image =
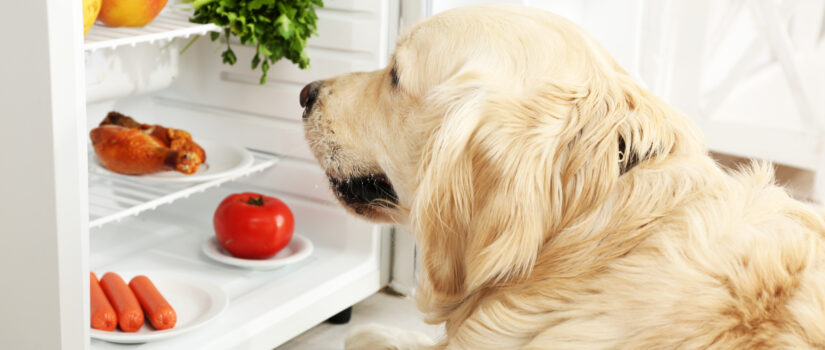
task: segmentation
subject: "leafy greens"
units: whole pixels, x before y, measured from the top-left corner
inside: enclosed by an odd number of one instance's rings
[[[237,58],[230,45],[230,36],[237,36],[242,44],[248,44],[256,47],[256,53],[251,62],[251,66],[253,70],[260,66],[262,73],[260,83],[265,84],[270,65],[285,57],[305,70],[309,65],[309,58],[305,50],[307,41],[310,36],[317,33],[315,6],[323,7],[323,0],[184,0],[192,3],[195,10],[191,22],[203,24],[213,23],[223,28],[223,34],[227,46],[221,55],[224,64],[234,65]],[[214,41],[220,38],[221,32],[212,32],[209,37]]]

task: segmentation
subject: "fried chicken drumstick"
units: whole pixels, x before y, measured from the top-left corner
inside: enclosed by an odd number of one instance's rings
[[[95,151],[102,165],[108,169],[117,173],[133,175],[147,174],[169,170],[176,170],[186,174],[195,173],[206,158],[204,150],[194,141],[189,133],[183,130],[163,127],[159,125],[142,124],[129,117],[117,112],[110,112],[97,128],[93,129],[89,134]]]

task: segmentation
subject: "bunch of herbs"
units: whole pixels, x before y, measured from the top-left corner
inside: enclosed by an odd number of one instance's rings
[[[194,15],[189,21],[201,24],[212,23],[223,28],[221,32],[210,33],[211,40],[216,41],[223,35],[227,46],[221,55],[224,64],[235,65],[237,58],[230,44],[230,36],[237,36],[241,43],[256,47],[256,52],[251,62],[252,70],[260,68],[262,72],[260,83],[265,84],[270,66],[282,58],[286,58],[305,70],[309,65],[309,58],[306,52],[306,44],[309,37],[317,32],[315,7],[323,7],[323,0],[183,0],[193,3]]]

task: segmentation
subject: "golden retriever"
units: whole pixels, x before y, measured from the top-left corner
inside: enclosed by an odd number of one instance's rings
[[[421,247],[422,271],[415,299],[431,323],[444,323],[446,335],[432,344],[418,336],[379,327],[362,329],[347,338],[348,349],[666,349],[825,348],[825,226],[821,216],[774,184],[771,166],[759,163],[734,171],[722,169],[710,158],[700,132],[688,118],[638,85],[595,40],[561,17],[535,9],[512,6],[482,6],[452,10],[426,20],[401,35],[388,67],[376,71],[343,75],[308,85],[301,93],[306,137],[340,201],[354,213],[369,219],[407,225]]]

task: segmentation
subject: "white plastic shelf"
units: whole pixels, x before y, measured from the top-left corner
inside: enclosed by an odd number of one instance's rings
[[[379,248],[386,237],[378,227],[349,215],[343,207],[294,196],[270,188],[269,183],[257,185],[259,179],[241,179],[178,201],[171,205],[105,226],[106,234],[91,234],[89,238],[89,268],[99,276],[107,272],[143,274],[151,277],[156,273],[185,276],[189,279],[207,281],[222,288],[229,298],[229,306],[220,316],[193,331],[161,341],[138,344],[116,344],[92,339],[89,349],[95,350],[244,349],[272,349],[379,290],[382,286]],[[250,191],[275,196],[288,205],[295,218],[295,231],[311,240],[315,247],[311,256],[297,263],[273,270],[253,270],[222,264],[202,254],[201,244],[215,236],[212,217],[217,205],[230,194]],[[188,316],[178,313],[179,320]]]
[[[250,150],[254,157],[254,163],[245,169],[217,179],[196,183],[168,183],[147,182],[139,179],[113,173],[92,164],[93,160],[89,161],[89,198],[90,228],[99,227],[107,223],[118,221],[126,217],[140,213],[174,201],[239,178],[261,171],[274,165],[279,161],[279,157],[273,154]]]
[[[175,38],[187,38],[193,35],[202,35],[209,32],[218,31],[219,27],[213,24],[196,24],[189,21],[192,12],[168,8],[162,12],[149,24],[143,27],[108,27],[98,22],[91,29],[85,38],[85,51],[92,51],[107,48],[114,48],[125,45],[134,45],[145,42],[152,43],[158,41],[169,41]]]

